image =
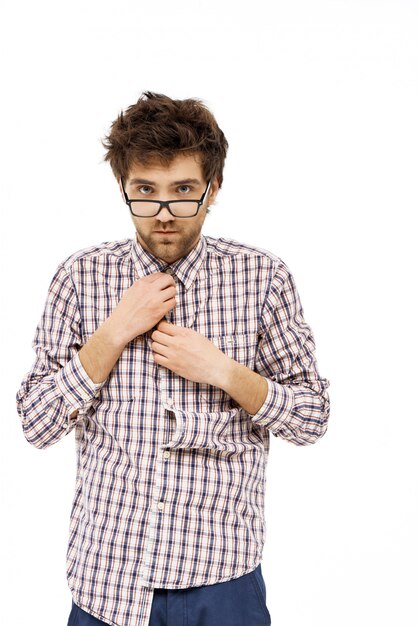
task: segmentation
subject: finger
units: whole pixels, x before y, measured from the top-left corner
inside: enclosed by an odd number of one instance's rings
[[[161,289],[163,289],[169,286],[175,286],[175,282],[174,278],[170,275],[165,273],[159,273],[158,280],[160,281],[161,285]]]
[[[163,319],[157,324],[157,329],[169,335],[174,336],[176,335],[176,325],[170,323]]]
[[[160,278],[164,274],[160,272],[156,272],[156,273],[149,274],[144,276],[142,279],[143,280],[144,280],[151,283],[154,282]]]
[[[153,353],[154,362],[159,365],[164,367],[168,369],[170,369],[169,365],[168,365],[170,361],[169,360],[168,358],[162,355],[157,353]]]
[[[158,354],[167,358],[169,353],[168,347],[158,342],[153,341],[155,342],[152,342],[151,347],[154,353]]]
[[[164,301],[166,301],[174,298],[175,300],[176,290],[177,289],[173,288],[169,287],[169,288],[163,290]]]
[[[175,285],[175,282],[171,275],[168,274],[163,272],[154,272],[154,273],[146,275],[141,279],[144,280],[150,283],[152,283],[156,281],[160,281],[162,282],[162,286],[163,288],[167,286],[174,285]]]
[[[171,341],[170,335],[159,330],[154,330],[151,336],[151,339],[158,343],[166,346],[170,345],[170,339]]]

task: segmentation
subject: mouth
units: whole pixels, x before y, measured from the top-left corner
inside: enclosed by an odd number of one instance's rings
[[[176,231],[154,231],[155,233],[159,234],[170,235],[175,234],[178,232]]]

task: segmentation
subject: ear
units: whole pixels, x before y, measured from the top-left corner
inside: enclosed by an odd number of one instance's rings
[[[213,178],[210,190],[208,197],[208,206],[214,203],[216,199],[219,189],[219,182],[217,178]]]
[[[123,192],[121,178],[120,178],[118,179],[117,180],[118,184],[121,195],[123,200],[125,201],[124,193]]]

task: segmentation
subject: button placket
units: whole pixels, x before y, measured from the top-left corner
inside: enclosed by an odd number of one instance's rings
[[[165,507],[165,502],[161,499],[162,489],[165,483],[164,481],[163,468],[164,465],[170,457],[172,453],[163,450],[161,454],[156,461],[155,483],[150,515],[150,521],[147,538],[145,542],[145,556],[143,561],[144,569],[141,576],[145,579],[151,577],[151,554],[155,548],[156,528],[164,521],[162,517]],[[166,399],[161,404],[169,411],[174,404],[174,397],[167,396],[169,377],[169,373],[162,368],[158,368],[158,374],[161,396]],[[165,316],[168,321],[173,322],[173,309]],[[171,267],[167,267],[164,271],[173,276],[174,272]],[[174,279],[176,280],[175,274]]]
[[[153,550],[153,545],[155,541],[155,534],[150,531],[144,545],[143,569],[143,571],[139,575],[145,579],[150,576],[151,572],[151,557]],[[152,510],[151,513],[153,519],[157,514],[155,510]],[[150,525],[149,528],[154,530],[156,525]]]
[[[163,270],[163,272],[173,276],[176,285],[178,281],[173,269],[170,265]],[[175,318],[175,313],[173,309],[171,309],[167,314],[166,312],[165,317],[168,322],[173,323]]]
[[[161,458],[157,458],[156,464],[154,497],[152,499],[150,514],[150,521],[148,525],[147,534],[144,545],[144,549],[145,555],[143,559],[143,563],[144,571],[139,574],[144,578],[151,576],[151,554],[155,546],[155,542],[157,525],[160,524],[160,515],[163,511],[164,507],[164,503],[161,499],[160,501],[161,487],[163,483],[162,476],[162,463]]]
[[[148,531],[144,546],[143,570],[140,574],[144,580],[148,577],[152,576],[151,567],[151,557],[152,553],[155,548],[156,531],[158,526],[164,523],[164,519],[161,517],[165,510],[166,502],[160,499],[162,491],[161,486],[166,483],[163,473],[163,466],[165,461],[171,456],[171,452],[167,451],[163,451],[161,457],[157,459],[156,463],[155,486],[154,496],[159,493],[158,497],[153,497],[150,515],[150,522],[148,526]],[[168,398],[170,405],[174,402],[172,398]],[[164,463],[162,460],[164,457]]]

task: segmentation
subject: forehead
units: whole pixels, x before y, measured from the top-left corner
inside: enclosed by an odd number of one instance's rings
[[[155,161],[145,164],[135,163],[131,168],[127,180],[128,185],[134,178],[141,178],[153,181],[159,184],[165,184],[175,180],[195,178],[204,183],[200,157],[198,154],[192,155],[181,155],[176,156],[168,165],[157,161]]]

